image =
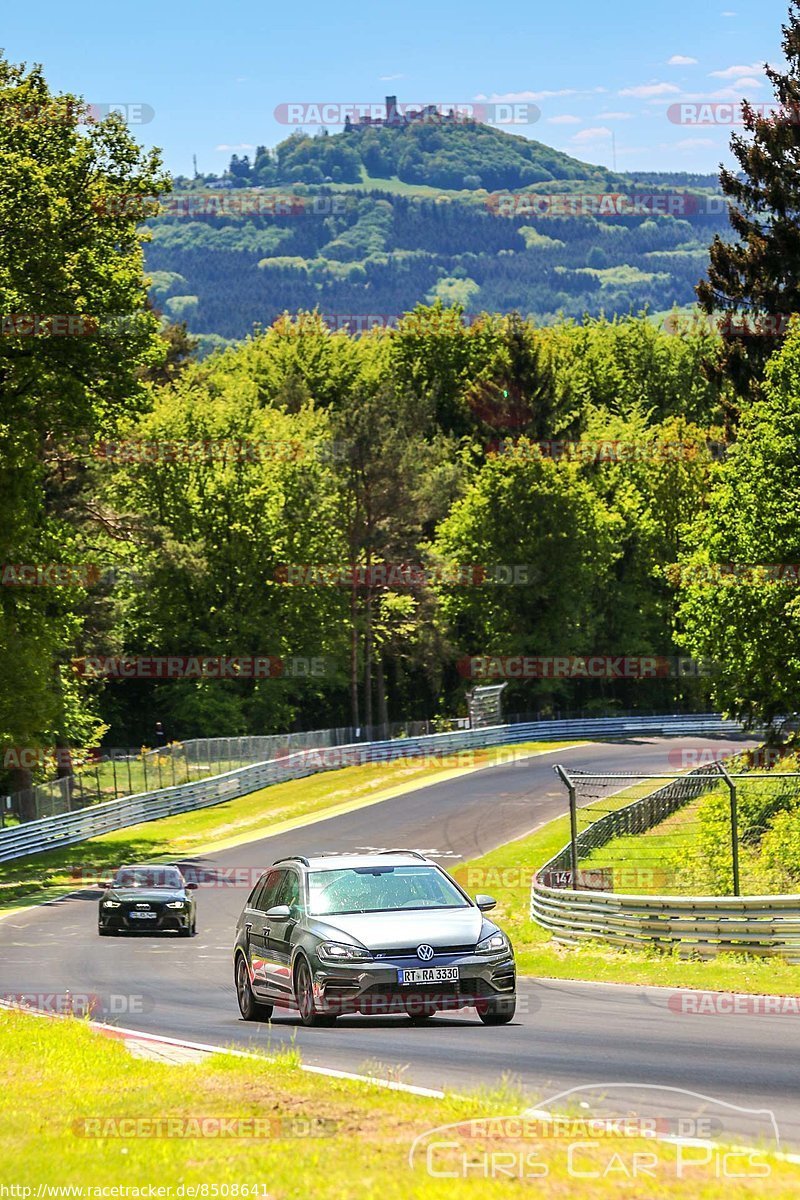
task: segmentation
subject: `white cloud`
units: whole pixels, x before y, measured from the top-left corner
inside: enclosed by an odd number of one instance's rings
[[[723,11],[720,15],[724,18],[735,18],[738,14],[733,11]]]
[[[662,82],[636,86],[620,90],[619,95],[645,99],[651,99],[672,94],[680,94],[681,89],[673,84]]]
[[[536,101],[556,97],[573,96],[578,94],[575,89],[563,89],[552,91],[528,91],[510,92],[502,94],[494,93],[488,95],[480,93],[473,98],[478,101],[497,103],[502,102],[513,103],[517,102]]]
[[[689,150],[697,148],[713,146],[717,144],[712,138],[704,137],[690,137],[681,140],[674,144],[674,148],[681,150]]]
[[[632,119],[633,115],[632,113],[621,111],[609,111],[605,112],[602,112],[597,115],[597,119],[602,120],[625,120]]]
[[[612,135],[612,131],[606,127],[591,127],[576,133],[570,140],[576,144],[586,144],[594,141],[609,139]]]
[[[582,124],[582,118],[571,114],[564,114],[546,118],[547,122],[557,125],[565,125]]]
[[[743,89],[758,89],[764,86],[764,81],[751,76],[737,79],[726,91],[734,91],[739,94]]]
[[[393,74],[383,75],[379,77],[379,81],[386,82],[393,81],[405,78],[405,74],[400,73]]]
[[[667,65],[674,66],[683,66],[694,65],[698,63],[697,59],[693,57],[681,55],[674,55],[668,60]]]
[[[254,144],[241,143],[239,144],[220,144],[215,147],[215,151],[220,152],[237,152],[254,150],[256,148]]]
[[[733,65],[724,69],[710,72],[710,77],[725,79],[733,79],[745,76],[749,76],[753,75],[760,76],[764,76],[764,67],[763,63],[758,62],[748,65]]]

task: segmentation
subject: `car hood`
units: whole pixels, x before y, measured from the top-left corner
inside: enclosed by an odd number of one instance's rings
[[[371,950],[407,948],[426,943],[434,947],[478,944],[485,921],[482,912],[475,907],[448,910],[418,910],[381,913],[348,914],[319,916],[314,919],[328,926],[333,937],[338,929]]]
[[[183,891],[169,888],[122,888],[109,890],[104,894],[104,899],[112,899],[124,902],[152,902],[163,903],[175,900],[184,900],[188,898]]]

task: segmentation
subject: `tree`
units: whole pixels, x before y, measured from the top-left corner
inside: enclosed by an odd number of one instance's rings
[[[720,175],[721,189],[730,200],[729,217],[737,242],[724,241],[717,233],[711,246],[708,276],[696,288],[701,307],[707,314],[726,313],[721,327],[728,343],[720,367],[731,378],[740,394],[745,396],[762,375],[766,362],[787,331],[786,315],[800,311],[800,1],[791,0],[788,24],[783,27],[783,50],[789,66],[785,74],[766,65],[766,73],[774,88],[778,109],[773,115],[759,115],[747,101],[742,106],[746,135],[734,134],[730,143],[741,173],[722,168]]]
[[[744,411],[739,438],[719,470],[719,479],[706,511],[700,514],[691,535],[690,547],[673,572],[674,584],[679,585],[681,641],[695,656],[712,658],[720,667],[714,686],[714,700],[726,711],[755,726],[800,709],[800,456],[800,331],[794,329],[784,347],[767,368],[762,398]]]
[[[84,447],[102,433],[110,433],[122,413],[144,408],[148,395],[138,373],[160,357],[157,319],[146,311],[140,222],[156,210],[150,197],[169,189],[156,152],[142,152],[118,115],[84,125],[85,106],[74,96],[52,94],[38,66],[29,70],[0,58],[0,310],[4,324],[0,351],[0,564],[69,564],[83,572],[75,586],[0,586],[0,745],[43,745],[94,737],[101,726],[87,690],[76,685],[68,665],[83,626],[91,557],[104,537],[103,524],[85,503],[79,467],[64,468],[64,450]],[[18,774],[9,787],[27,786],[28,778]],[[66,471],[72,476],[65,487],[53,473]]]
[[[533,443],[521,438],[513,455],[491,456],[438,529],[431,551],[442,567],[444,583],[438,587],[440,619],[453,647],[464,656],[529,654],[547,657],[593,651],[598,631],[602,597],[609,584],[612,566],[619,553],[617,535],[621,524],[572,465],[541,457]],[[456,573],[448,582],[447,570],[478,573],[465,587]]]

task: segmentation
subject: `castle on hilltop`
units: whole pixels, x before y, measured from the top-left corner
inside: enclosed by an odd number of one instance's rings
[[[441,112],[437,104],[420,105],[408,104],[398,108],[397,96],[386,96],[385,101],[385,116],[378,116],[367,114],[352,120],[348,115],[345,119],[345,131],[369,127],[383,127],[400,128],[418,124],[431,123],[445,124],[463,122],[474,118],[458,112],[452,107],[447,113]]]

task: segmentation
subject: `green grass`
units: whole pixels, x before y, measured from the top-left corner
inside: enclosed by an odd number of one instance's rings
[[[624,1189],[630,1197],[777,1198],[797,1195],[798,1168],[761,1155],[770,1172],[765,1179],[718,1179],[714,1161],[678,1177],[678,1147],[626,1136],[608,1137],[580,1150],[579,1170],[598,1173],[596,1181],[570,1177],[567,1166],[568,1145],[586,1136],[522,1140],[508,1125],[495,1125],[493,1134],[460,1138],[460,1151],[436,1152],[430,1161],[438,1172],[454,1170],[459,1152],[475,1163],[483,1155],[514,1154],[514,1161],[541,1163],[540,1176],[522,1181],[508,1178],[508,1157],[503,1175],[487,1179],[473,1167],[467,1179],[436,1176],[426,1170],[424,1146],[457,1138],[450,1129],[427,1138],[412,1165],[408,1154],[415,1139],[446,1124],[519,1114],[523,1099],[507,1088],[470,1097],[426,1098],[302,1072],[296,1053],[260,1062],[219,1053],[197,1064],[171,1065],[132,1058],[122,1044],[101,1036],[79,1019],[47,1020],[17,1012],[0,1012],[0,1084],[4,1117],[0,1126],[0,1181],[23,1188],[78,1186],[85,1189],[115,1186],[171,1188],[173,1200],[193,1186],[206,1187],[196,1195],[212,1197],[225,1193],[212,1190],[243,1184],[275,1200],[306,1197],[337,1200],[467,1200],[511,1196],[610,1198],[619,1194],[622,1161],[630,1168],[634,1154],[649,1154],[654,1177]],[[195,1124],[172,1126],[173,1136],[141,1136],[142,1122],[170,1119]],[[207,1136],[219,1118],[245,1122],[237,1139]]]
[[[614,873],[614,890],[630,894],[655,895],[679,895],[698,894],[698,890],[687,876],[686,869],[696,855],[700,812],[713,796],[717,796],[721,793],[717,790],[692,800],[657,825],[641,834],[617,837],[581,858],[580,869],[589,871],[603,867],[610,868]]]
[[[570,743],[529,743],[522,745],[456,753],[445,757],[441,765],[427,760],[416,762],[412,759],[344,768],[277,784],[242,797],[199,810],[133,826],[73,846],[0,864],[0,911],[24,903],[35,903],[54,898],[75,887],[76,871],[102,878],[122,863],[184,858],[214,842],[267,836],[281,822],[319,815],[353,801],[367,801],[389,789],[435,780],[454,768],[488,765],[498,756],[539,752],[555,749]]]
[[[585,943],[575,948],[557,944],[546,930],[528,917],[532,876],[569,841],[569,821],[567,817],[557,819],[527,837],[505,844],[488,854],[458,867],[454,873],[470,892],[487,892],[499,901],[493,916],[508,932],[514,942],[519,972],[525,975],[636,985],[653,985],[768,994],[797,994],[800,990],[800,973],[797,967],[773,958],[766,960],[753,956],[725,954],[710,960],[679,957],[678,952],[618,949],[600,942]],[[608,846],[596,854],[595,865],[610,865]],[[631,803],[630,789],[614,799],[613,804]],[[606,799],[603,803],[604,810],[613,803]]]

